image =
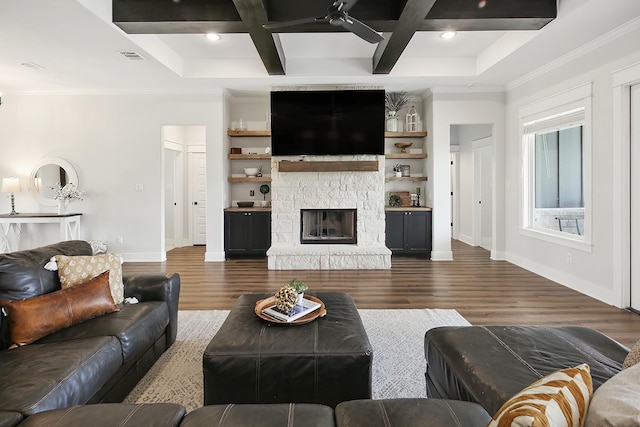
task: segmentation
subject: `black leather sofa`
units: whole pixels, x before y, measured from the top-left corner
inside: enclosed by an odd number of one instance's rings
[[[466,327],[440,327],[429,330],[425,336],[425,356],[427,361],[426,380],[428,397],[450,399],[479,403],[489,414],[494,415],[507,400],[532,383],[558,370],[573,367],[586,362],[590,367],[594,391],[610,378],[622,370],[622,364],[630,349],[592,328],[569,326],[554,327],[532,326],[470,326]]]
[[[101,402],[119,402],[128,394],[154,363],[173,343],[176,339],[180,279],[178,274],[125,274],[123,278],[125,297],[137,297],[139,304],[122,304],[119,311],[100,316],[55,332],[30,344],[12,349],[6,349],[8,321],[2,317],[0,327],[5,345],[0,351],[0,426],[14,425],[24,417],[54,409]],[[90,244],[83,241],[67,241],[30,250],[0,254],[0,301],[25,299],[59,290],[60,286],[57,272],[45,270],[44,266],[53,255],[93,255]]]
[[[29,417],[17,425],[21,427],[58,427],[77,426],[110,427],[114,426],[133,427],[275,427],[485,427],[490,419],[482,407],[473,403],[435,399],[394,399],[388,400],[359,400],[343,402],[336,407],[335,411],[329,406],[318,404],[235,404],[203,406],[187,414],[184,407],[169,403],[147,404],[109,404],[87,405],[42,412]]]

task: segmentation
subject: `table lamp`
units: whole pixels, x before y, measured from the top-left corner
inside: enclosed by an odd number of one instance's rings
[[[11,193],[11,210],[10,215],[16,215],[17,213],[15,210],[15,203],[14,192],[21,192],[20,182],[19,178],[10,177],[8,178],[3,178],[2,183],[1,192],[6,193]]]

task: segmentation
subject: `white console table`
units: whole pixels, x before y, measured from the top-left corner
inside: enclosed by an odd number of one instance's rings
[[[19,213],[17,214],[0,214],[0,227],[3,231],[0,234],[0,252],[9,252],[18,250],[22,224],[58,224],[60,232],[60,240],[71,240],[78,239],[80,234],[80,223],[81,213],[56,214],[52,213]]]

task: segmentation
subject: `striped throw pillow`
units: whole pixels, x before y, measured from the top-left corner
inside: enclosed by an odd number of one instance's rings
[[[584,364],[574,367],[557,371],[537,381],[518,393],[505,403],[495,415],[487,427],[582,427],[592,393],[592,382],[589,365]]]

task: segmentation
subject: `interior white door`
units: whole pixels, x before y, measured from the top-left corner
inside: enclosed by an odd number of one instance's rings
[[[631,308],[640,311],[640,224],[638,217],[640,214],[640,84],[635,84],[631,89],[630,129],[631,133],[630,143],[631,149],[631,181],[630,185],[631,191],[631,269]]]
[[[490,139],[474,143],[473,154],[474,180],[473,189],[474,200],[473,225],[473,241],[475,246],[480,246],[488,250],[492,250],[492,188],[491,184],[492,176],[492,148]]]
[[[206,153],[202,152],[191,152],[190,157],[191,191],[192,217],[192,233],[194,245],[202,245],[206,244]]]

